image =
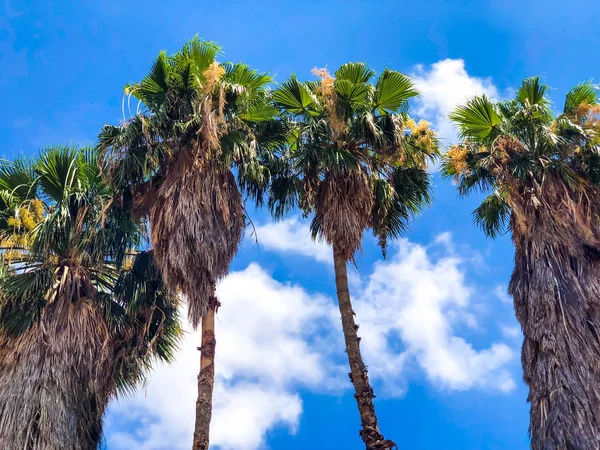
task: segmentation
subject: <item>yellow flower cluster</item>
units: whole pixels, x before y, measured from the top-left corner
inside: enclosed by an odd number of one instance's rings
[[[30,233],[35,227],[39,223],[43,220],[44,210],[44,205],[39,199],[35,199],[27,204],[20,207],[16,216],[7,219],[7,225],[9,229],[3,236],[0,241],[0,245],[8,250],[1,256],[9,263],[14,260],[23,256],[23,249],[27,248],[29,244],[29,237]]]
[[[463,174],[468,170],[467,157],[469,150],[464,146],[459,144],[451,147],[446,154],[447,158],[455,172],[456,176],[459,176]]]
[[[412,136],[414,136],[417,142],[417,145],[427,152],[432,152],[436,145],[436,133],[431,128],[429,123],[424,120],[420,120],[418,124],[412,119],[410,119],[406,122],[406,126],[410,131]]]
[[[337,98],[335,90],[335,78],[328,72],[326,68],[313,68],[312,73],[321,79],[319,87],[317,88],[317,92],[321,95],[323,103],[329,117],[329,123],[334,133],[336,138],[345,131],[345,122],[338,116],[336,105]]]
[[[122,269],[128,271],[132,269],[133,265],[133,258],[129,258],[129,257],[124,260],[122,265]]]
[[[29,207],[29,209],[33,217],[33,219],[36,223],[36,224],[40,222],[43,218],[44,210],[44,206],[40,199],[36,199],[32,201],[31,200]]]
[[[218,83],[226,72],[225,68],[216,61],[212,61],[214,62],[203,72],[205,79],[205,83],[204,89],[207,93],[213,90],[213,89]]]
[[[14,250],[9,250],[5,252],[3,256],[8,263],[10,264],[13,260],[18,259],[24,254],[20,251]]]
[[[18,229],[20,228],[22,224],[20,219],[16,217],[11,217],[7,219],[7,224],[9,228]]]
[[[21,222],[22,225],[25,230],[26,231],[30,231],[35,227],[36,223],[31,212],[27,209],[25,207],[21,207],[19,210],[19,215]]]

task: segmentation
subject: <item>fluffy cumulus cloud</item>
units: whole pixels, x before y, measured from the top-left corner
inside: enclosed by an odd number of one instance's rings
[[[484,94],[495,99],[501,99],[500,92],[491,79],[472,76],[466,71],[464,59],[446,59],[437,62],[428,67],[418,65],[412,74],[414,81],[421,94],[416,106],[416,115],[425,118],[433,123],[444,143],[448,144],[456,141],[456,130],[448,118],[449,113],[457,106],[476,95]]]
[[[277,282],[254,262],[244,270],[232,273],[220,284],[218,293],[223,305],[218,314],[217,329],[217,378],[215,387],[212,442],[222,450],[254,450],[263,447],[267,432],[276,427],[285,427],[293,434],[297,429],[302,411],[301,388],[323,393],[350,390],[337,308],[333,298],[318,294],[309,294],[304,287]],[[502,342],[490,342],[485,346],[476,348],[459,331],[466,329],[485,335],[486,326],[479,326],[477,310],[472,303],[477,290],[469,284],[467,276],[470,259],[455,253],[450,234],[443,234],[426,246],[403,240],[391,248],[388,260],[377,262],[366,276],[357,279],[352,288],[364,355],[380,397],[396,397],[404,394],[412,377],[424,377],[435,387],[445,390],[477,390],[507,392],[516,386],[508,367],[515,358],[513,323],[502,330],[510,346]],[[200,334],[194,331],[188,335],[174,365],[158,367],[143,392],[111,406],[106,429],[108,448],[112,450],[135,448],[149,450],[189,448],[193,426]],[[260,243],[267,251],[301,254],[323,263],[324,275],[334,277],[327,252],[305,240],[308,233],[306,222],[300,219],[258,226]]]
[[[373,379],[379,380],[388,395],[401,395],[406,387],[406,368],[416,364],[432,383],[443,389],[460,390],[476,388],[506,392],[513,390],[515,383],[508,367],[515,355],[512,345],[501,342],[492,342],[488,348],[477,349],[456,331],[464,327],[482,333],[486,329],[478,324],[476,308],[472,301],[476,292],[466,279],[469,266],[475,260],[469,255],[462,256],[457,253],[450,233],[441,233],[427,247],[403,239],[391,249],[388,259],[376,263],[370,275],[354,281],[353,294],[357,320],[360,324],[361,342]],[[284,239],[267,238],[269,244],[264,246],[269,250],[310,255],[310,247],[304,244],[296,249],[288,244],[289,240],[301,242],[304,238],[293,233],[307,233],[307,224],[297,217],[277,224],[281,228],[294,230]],[[314,258],[320,260],[321,245],[312,249]],[[495,294],[499,296],[502,288],[497,287]],[[258,227],[267,231],[271,225]]]
[[[260,448],[267,430],[277,426],[287,427],[292,433],[296,429],[302,409],[302,401],[296,389],[301,386],[321,391],[338,389],[342,372],[328,356],[333,346],[319,344],[338,324],[333,303],[324,296],[307,294],[301,287],[278,283],[256,264],[251,264],[245,270],[233,273],[220,284],[218,293],[223,305],[219,311],[216,325],[217,343],[216,365],[217,369],[211,437],[213,444],[224,450],[244,450]],[[200,343],[200,332],[189,332],[174,364],[169,366],[161,366],[154,372],[145,389],[132,398],[122,400],[112,405],[107,420],[107,444],[109,449],[182,449],[190,447],[193,426],[199,353],[196,348]]]
[[[398,244],[389,261],[377,263],[362,292],[357,299],[357,314],[362,325],[363,347],[375,377],[382,379],[383,387],[393,394],[401,391],[406,381],[402,375],[398,377],[398,369],[402,364],[413,363],[419,366],[433,384],[443,389],[460,390],[479,388],[508,392],[515,388],[515,383],[507,367],[514,355],[512,348],[502,342],[494,342],[487,348],[477,349],[456,332],[463,325],[473,329],[479,329],[472,305],[473,290],[465,280],[464,260],[454,252],[447,237],[433,241],[431,246],[442,247],[442,256],[435,258],[429,253],[433,249],[403,240]],[[395,350],[401,345],[402,351]]]

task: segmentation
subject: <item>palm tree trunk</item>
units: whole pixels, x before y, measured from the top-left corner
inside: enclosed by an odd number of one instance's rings
[[[530,242],[516,241],[515,267],[508,292],[513,296],[516,314],[524,334],[522,353],[524,380],[529,387],[531,450],[599,450],[600,446],[600,287],[598,281],[600,266],[598,250],[590,248],[579,254],[571,250],[584,247],[582,238],[559,246],[554,242],[548,244],[548,234],[540,233],[542,238],[533,238]]]
[[[214,384],[214,359],[216,343],[214,328],[215,322],[215,312],[219,305],[218,301],[214,297],[206,314],[202,319],[202,342],[199,348],[201,353],[200,364],[200,370],[198,378],[198,396],[196,404],[196,415],[194,436],[192,450],[208,450],[209,446],[209,437],[210,425],[212,414],[212,400]]]
[[[44,324],[36,323],[21,335],[15,336],[0,331],[0,449],[38,450],[61,449],[86,450],[97,448],[102,436],[102,419],[113,385],[108,368],[111,348],[96,311],[90,308],[86,312],[88,320],[76,315],[71,327],[57,321],[57,316],[46,308]]]
[[[509,286],[509,293],[513,296],[516,315],[524,334],[522,351],[523,379],[529,387],[531,450],[600,450],[600,238],[598,192],[591,190],[587,192],[571,191],[563,181],[549,176],[536,194],[537,203],[531,202],[526,195],[513,197],[511,223],[512,236],[515,247],[515,265]]]
[[[347,259],[337,245],[334,245],[334,265],[337,295],[346,347],[350,368],[349,377],[354,386],[356,399],[360,415],[362,428],[360,435],[366,446],[366,450],[380,450],[395,447],[393,441],[385,440],[379,429],[373,401],[375,396],[369,381],[367,368],[362,359],[360,348],[360,339],[357,333],[358,325],[356,325],[349,291],[347,273]]]

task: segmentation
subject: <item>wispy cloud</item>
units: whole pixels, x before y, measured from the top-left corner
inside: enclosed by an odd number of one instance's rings
[[[267,250],[272,250],[280,252],[288,252],[313,258],[320,262],[333,263],[332,250],[323,242],[316,242],[311,238],[311,234],[308,222],[297,217],[292,217],[285,220],[274,222],[273,221],[258,225],[254,231],[259,246]]]

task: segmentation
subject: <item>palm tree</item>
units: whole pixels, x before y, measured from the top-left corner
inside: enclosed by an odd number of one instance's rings
[[[245,224],[245,216],[242,192],[259,200],[268,180],[268,172],[259,162],[257,154],[267,149],[259,137],[278,128],[272,119],[277,111],[270,103],[265,86],[272,80],[268,75],[259,73],[242,64],[218,63],[215,59],[221,51],[216,44],[195,38],[185,44],[182,50],[170,56],[161,52],[147,75],[139,82],[126,86],[125,91],[128,106],[132,97],[138,100],[136,113],[121,126],[105,126],[100,135],[99,146],[110,166],[109,174],[113,184],[123,191],[122,202],[138,216],[148,216],[156,261],[171,292],[180,292],[187,298],[189,319],[194,328],[202,321],[201,357],[193,448],[207,450],[209,443],[209,427],[211,418],[215,352],[214,315],[219,303],[214,292],[217,281],[227,274],[231,261],[237,252]]]
[[[418,94],[409,78],[398,72],[385,69],[373,85],[374,72],[362,63],[349,63],[341,66],[333,77],[324,69],[312,71],[320,77],[318,82],[300,82],[293,76],[274,91],[273,98],[281,108],[289,130],[289,145],[272,165],[272,182],[270,186],[269,205],[275,217],[279,219],[298,204],[306,216],[313,214],[311,227],[314,239],[324,239],[333,249],[336,286],[343,331],[350,368],[350,378],[354,386],[362,427],[361,436],[367,449],[386,449],[396,445],[380,433],[372,399],[374,395],[362,357],[347,280],[347,264],[360,248],[363,232],[369,228],[373,230],[385,255],[388,238],[396,238],[405,232],[409,218],[430,201],[430,178],[426,170],[426,161],[437,153],[437,140],[426,122],[415,123],[407,114],[408,100]]]
[[[97,161],[91,149],[57,147],[44,151],[38,161],[4,161],[0,166],[0,193],[6,225],[2,241],[9,246],[1,256],[0,313],[0,448],[38,449],[55,448],[90,449],[100,445],[103,414],[109,399],[119,391],[126,392],[142,380],[145,372],[155,358],[170,360],[180,335],[176,300],[165,294],[158,271],[147,252],[128,256],[140,236],[140,228],[123,209],[111,204],[111,192],[101,179]],[[122,264],[128,257],[133,268],[125,269]]]
[[[509,229],[515,248],[515,265],[508,289],[514,300],[515,312],[523,331],[522,361],[525,381],[529,387],[531,448],[535,450],[560,449],[597,449],[600,441],[600,343],[598,339],[600,328],[600,295],[598,275],[600,267],[600,199],[599,108],[597,88],[589,83],[578,84],[567,95],[562,113],[554,116],[547,94],[548,89],[537,76],[524,80],[513,101],[495,102],[484,96],[476,97],[454,111],[450,117],[459,128],[462,142],[452,147],[445,156],[444,173],[455,180],[462,196],[477,190],[491,192],[474,212],[474,220],[491,238]]]

